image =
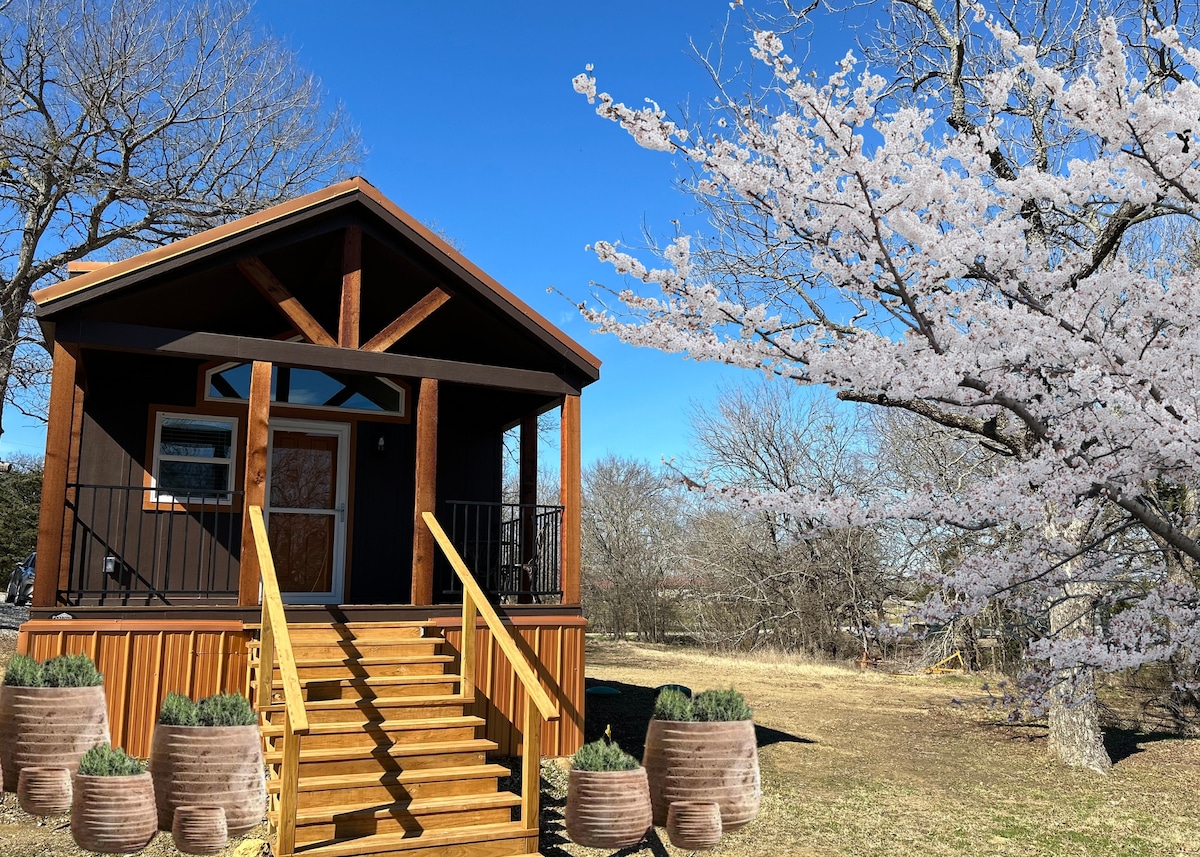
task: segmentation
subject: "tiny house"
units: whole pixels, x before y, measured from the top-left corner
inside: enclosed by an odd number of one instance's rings
[[[197,697],[225,689],[247,692],[261,712],[279,854],[439,853],[503,855],[536,852],[536,791],[531,821],[512,821],[512,798],[497,797],[493,756],[569,755],[582,743],[584,627],[580,606],[580,394],[599,377],[600,361],[364,181],[354,179],[116,263],[75,265],[69,278],[34,295],[39,320],[54,354],[35,596],[18,648],[41,658],[68,651],[87,651],[105,673],[114,743],[144,757],[161,700],[171,690]],[[548,411],[559,411],[560,496],[555,504],[539,503],[537,424]],[[504,492],[505,437],[516,429],[519,485]],[[357,790],[328,795],[330,777],[354,780]],[[290,675],[306,710],[283,698]],[[286,628],[266,610],[276,591]]]

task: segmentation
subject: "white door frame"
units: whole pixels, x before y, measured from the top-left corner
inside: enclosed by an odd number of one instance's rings
[[[331,513],[334,518],[334,538],[331,577],[331,590],[323,592],[281,592],[283,602],[294,604],[341,604],[343,599],[347,537],[347,518],[351,427],[350,423],[271,417],[268,424],[267,476],[264,501],[264,515],[269,529],[272,470],[270,463],[273,458],[275,430],[307,433],[322,436],[332,436],[338,438],[336,467],[335,506]],[[303,513],[313,510],[294,510]]]

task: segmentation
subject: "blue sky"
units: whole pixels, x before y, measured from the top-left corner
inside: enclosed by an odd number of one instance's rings
[[[689,37],[702,47],[712,43],[730,11],[727,0],[623,0],[584,4],[553,2],[496,3],[471,0],[456,3],[302,0],[258,0],[254,12],[261,25],[288,39],[304,63],[349,110],[370,150],[361,174],[401,207],[458,240],[467,256],[604,360],[601,381],[584,391],[584,463],[611,451],[656,462],[686,452],[688,403],[710,401],[722,379],[735,384],[745,373],[622,345],[610,337],[594,336],[567,300],[546,290],[554,287],[576,302],[586,299],[590,281],[619,284],[618,278],[584,249],[598,239],[640,242],[643,223],[661,237],[692,204],[675,189],[676,165],[670,156],[641,150],[616,126],[598,117],[570,81],[592,62],[600,87],[631,104],[650,96],[668,109],[711,96],[708,78],[690,53]],[[21,426],[10,408],[0,451],[42,452],[43,432]],[[841,56],[851,35],[829,28],[821,42],[825,60]],[[733,57],[746,57],[743,32],[736,31]]]

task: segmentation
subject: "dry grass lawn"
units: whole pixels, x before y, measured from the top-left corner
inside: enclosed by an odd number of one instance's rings
[[[673,681],[697,689],[737,685],[756,709],[764,796],[760,816],[744,829],[727,836],[712,854],[745,857],[796,855],[830,857],[952,857],[1183,857],[1200,854],[1200,804],[1193,797],[1200,774],[1200,741],[1125,733],[1114,737],[1118,763],[1109,778],[1063,770],[1046,757],[1044,728],[1009,725],[978,702],[978,679],[903,677],[776,660],[713,657],[695,652],[624,644],[589,643],[588,681],[620,688],[621,696],[588,696],[588,738],[598,737],[609,723],[621,744],[639,756],[655,687]],[[4,857],[74,857],[85,854],[72,844],[65,817],[41,822],[20,812],[13,795],[0,801],[0,854]],[[542,853],[550,857],[582,857],[603,854],[568,843],[561,827],[565,777],[550,768],[550,793],[544,797]],[[670,846],[661,830],[639,848],[621,852],[621,857],[676,857],[685,853]],[[258,857],[264,827],[222,854]],[[176,855],[168,834],[160,834],[146,855]],[[0,674],[14,641],[0,634]]]
[[[621,688],[622,696],[588,697],[588,738],[599,735],[608,721],[623,745],[638,755],[654,687],[674,681],[696,689],[737,685],[756,709],[764,796],[759,819],[724,839],[713,855],[820,855],[824,857],[907,855],[991,857],[1057,855],[1064,857],[1165,857],[1200,854],[1200,804],[1193,798],[1200,771],[1200,741],[1126,733],[1110,736],[1118,762],[1109,778],[1061,769],[1047,757],[1044,728],[1009,724],[980,702],[979,680],[959,677],[906,677],[789,662],[708,656],[700,653],[626,644],[597,643],[589,648],[588,680]],[[599,855],[566,842],[559,822],[551,819],[542,850],[546,855]],[[621,855],[683,855],[667,843],[664,830],[640,848]],[[562,812],[552,797],[547,815]]]

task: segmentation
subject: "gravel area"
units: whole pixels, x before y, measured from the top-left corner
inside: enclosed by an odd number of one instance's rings
[[[0,603],[0,631],[17,631],[20,625],[29,619],[29,611],[27,607],[13,605],[6,603]]]

